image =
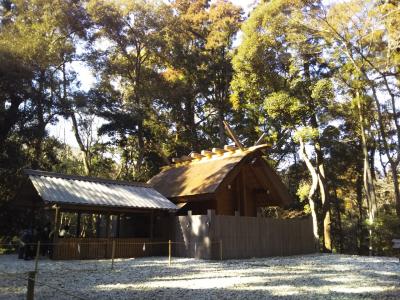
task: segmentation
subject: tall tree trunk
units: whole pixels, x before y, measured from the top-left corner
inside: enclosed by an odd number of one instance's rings
[[[364,189],[367,201],[368,211],[368,218],[371,227],[374,222],[377,208],[376,207],[376,197],[374,185],[373,178],[370,166],[369,159],[368,149],[366,136],[365,132],[363,110],[361,101],[358,91],[357,94],[357,102],[360,126],[361,144],[363,155],[363,181]],[[371,256],[373,251],[372,246],[372,230],[370,227],[369,232],[369,253]]]
[[[397,168],[400,162],[400,142],[398,141],[396,149],[397,149],[397,154],[396,158],[392,157],[390,147],[388,143],[387,136],[385,129],[384,117],[382,114],[381,106],[379,100],[377,91],[373,81],[370,80],[368,75],[364,69],[360,68],[363,74],[369,84],[372,91],[373,98],[376,106],[378,119],[378,129],[380,133],[382,140],[385,152],[390,165],[393,178],[393,182],[395,194],[396,212],[398,217],[400,217],[400,195],[399,184],[398,179]],[[397,115],[393,116],[396,129],[397,137],[400,138],[400,127],[397,121]],[[393,102],[393,115],[397,112]],[[394,100],[393,95],[389,88],[388,91],[392,97],[392,102]]]
[[[225,127],[223,121],[224,123],[224,114],[221,108],[218,111],[218,119],[219,141],[219,145],[222,149],[225,144],[226,144],[226,140]]]
[[[91,174],[90,159],[89,149],[86,149],[79,132],[79,128],[77,120],[72,108],[69,108],[69,117],[71,118],[72,122],[72,127],[74,135],[80,149],[84,166],[84,170],[86,176]],[[62,65],[63,83],[63,100],[66,105],[68,100],[67,89],[67,77],[65,63],[65,59]]]
[[[138,154],[134,170],[136,176],[140,174],[144,160],[145,148],[144,136],[143,129],[143,120],[140,120],[138,126],[138,132],[137,136],[138,142],[138,150],[137,148]]]
[[[35,131],[36,131],[35,138],[34,146],[35,152],[35,159],[33,162],[33,168],[40,168],[40,163],[42,155],[42,145],[45,133],[45,128],[44,115],[43,108],[42,99],[41,95],[37,95],[37,116],[38,124]]]
[[[3,147],[8,136],[14,125],[17,123],[19,116],[20,110],[19,112],[19,107],[23,101],[22,100],[21,98],[17,97],[12,97],[10,105],[8,109],[6,109],[2,107],[0,118],[0,149]]]
[[[382,113],[381,106],[378,96],[378,92],[376,88],[376,82],[370,79],[368,73],[363,66],[360,67],[357,63],[352,54],[352,50],[348,47],[350,43],[343,42],[343,38],[338,34],[341,41],[342,39],[344,52],[348,57],[356,69],[359,70],[367,82],[372,92],[372,95],[376,106],[378,119],[378,131],[379,131],[387,158],[390,164],[393,177],[393,182],[395,194],[396,212],[397,216],[400,217],[400,192],[398,184],[397,168],[400,162],[400,126],[398,119],[395,102],[396,102],[396,97],[389,85],[386,74],[380,72],[376,66],[372,65],[370,61],[365,61],[382,76],[387,91],[391,98],[392,110],[391,117],[394,122],[397,138],[397,143],[396,147],[397,153],[396,159],[391,156],[391,150],[389,146],[385,126],[384,117]],[[328,24],[331,28],[333,27]]]
[[[314,147],[316,155],[316,162],[317,166],[316,171],[317,171],[318,183],[322,205],[322,209],[323,231],[324,235],[323,236],[323,248],[324,252],[332,252],[331,227],[330,205],[329,194],[325,174],[324,163],[324,159],[322,150],[319,139],[314,142]],[[318,125],[315,114],[311,119],[312,127],[318,131]]]
[[[363,179],[361,175],[360,174],[357,178],[356,183],[356,192],[357,198],[356,196],[357,202],[358,211],[357,232],[357,250],[359,255],[363,254],[362,253],[362,249],[364,244],[363,223],[363,211],[362,207],[363,199],[362,191],[363,187]],[[357,170],[361,173],[361,167]]]
[[[45,131],[46,123],[44,113],[45,115],[44,108],[44,90],[45,72],[40,70],[40,76],[38,80],[39,85],[38,89],[35,94],[37,105],[37,118],[38,124],[35,131],[35,140],[34,144],[35,154],[35,159],[33,162],[33,168],[40,168],[40,162],[42,158],[42,146],[45,135]]]
[[[299,149],[299,154],[300,156],[304,161],[310,173],[312,178],[312,182],[308,196],[308,199],[311,211],[313,227],[313,232],[315,240],[316,245],[319,245],[319,234],[318,225],[317,210],[315,202],[313,198],[314,195],[318,187],[318,176],[307,154],[305,149],[305,145],[301,137],[299,139],[300,146]]]
[[[320,143],[319,136],[314,143],[314,147],[316,155],[316,169],[320,194],[322,205],[323,234],[323,248],[324,252],[332,252],[331,229],[330,204],[328,187],[325,175],[324,164],[324,158],[322,150]],[[310,119],[310,123],[312,128],[319,131],[319,126],[316,113],[316,108],[314,102],[310,94],[308,97],[308,104],[309,108],[313,113]],[[308,82],[311,82],[310,64],[309,62],[311,58],[309,54],[305,54],[303,58],[304,60],[303,66],[304,68],[304,75]]]
[[[70,115],[72,122],[74,135],[80,149],[84,166],[84,169],[85,175],[90,175],[91,173],[90,155],[89,151],[85,146],[83,142],[79,133],[79,129],[77,121],[75,114],[71,111]]]
[[[328,192],[326,186],[326,182],[324,174],[320,172],[318,175],[318,180],[320,195],[321,196],[322,208],[323,226],[324,234],[323,239],[324,237],[324,251],[327,252],[332,252],[331,226],[330,200],[329,200],[328,196]]]
[[[193,102],[191,97],[187,97],[185,101],[185,108],[184,112],[185,120],[185,132],[186,130],[187,139],[190,143],[190,150],[194,150],[196,151],[200,150],[197,141],[196,130],[195,117],[195,113],[194,102]]]
[[[335,205],[337,216],[338,227],[339,237],[339,253],[341,253],[343,249],[343,233],[341,217],[340,206],[339,200],[337,194],[337,189],[338,188],[334,187]]]
[[[396,201],[396,211],[398,216],[400,217],[400,196],[399,181],[397,171],[397,164],[393,163],[391,163],[391,169],[393,181],[395,197]]]

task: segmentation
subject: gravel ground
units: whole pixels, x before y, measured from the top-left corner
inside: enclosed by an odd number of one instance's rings
[[[110,270],[111,260],[83,261],[56,261],[44,260],[40,261],[35,293],[36,299],[74,299],[73,295],[86,299],[117,299],[156,298],[169,299],[173,298],[194,299],[354,299],[400,299],[400,264],[396,258],[382,257],[368,257],[341,255],[316,254],[312,255],[241,260],[213,261],[179,258],[174,258],[169,268],[166,257],[157,257],[134,259],[116,259],[114,270]],[[34,269],[34,262],[19,260],[13,255],[1,255],[0,260],[0,299],[24,299],[26,292],[26,272]]]

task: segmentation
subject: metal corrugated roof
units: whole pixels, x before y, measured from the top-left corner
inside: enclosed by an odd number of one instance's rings
[[[151,187],[142,183],[134,183],[79,176],[74,176],[34,170],[25,170],[38,193],[45,202],[84,205],[137,208],[156,209],[176,210],[177,208],[174,204]]]

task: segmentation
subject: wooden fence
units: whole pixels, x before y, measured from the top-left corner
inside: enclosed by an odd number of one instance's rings
[[[98,259],[111,258],[113,241],[115,241],[115,258],[122,258],[152,256],[167,256],[169,247],[168,240],[172,240],[171,247],[173,256],[182,257],[191,257],[205,259],[225,259],[279,256],[313,253],[317,251],[313,234],[311,218],[301,219],[272,219],[260,217],[250,217],[215,215],[214,210],[209,210],[207,215],[195,215],[179,216],[170,216],[164,220],[165,237],[155,239],[143,238],[70,238],[59,239],[53,249],[53,259]]]
[[[214,211],[209,210],[208,215],[193,215],[175,217],[174,227],[175,227],[173,239],[179,242],[174,249],[173,254],[176,256],[209,259],[221,259],[243,258],[276,256],[284,256],[300,254],[312,253],[316,252],[316,246],[313,234],[311,218],[301,219],[272,219],[260,217],[227,216],[219,215],[215,215]]]
[[[142,238],[65,238],[61,239],[58,239],[53,249],[53,259],[103,259],[112,257],[112,249],[113,241],[115,241],[115,249],[114,258],[124,258],[137,257],[154,256],[167,255],[168,251],[168,244],[164,239],[163,243],[159,240]]]

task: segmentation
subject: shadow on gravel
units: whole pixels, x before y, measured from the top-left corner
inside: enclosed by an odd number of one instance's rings
[[[37,299],[74,299],[71,295],[67,295],[62,292],[67,291],[81,299],[173,299],[177,298],[188,299],[358,299],[400,299],[400,265],[389,258],[375,258],[335,255],[315,255],[284,258],[273,258],[225,261],[221,262],[174,258],[172,266],[168,266],[165,258],[126,259],[116,261],[114,270],[110,270],[110,261],[44,261],[40,263],[38,280],[57,288],[58,290],[38,284],[35,289]],[[25,295],[26,281],[0,278],[0,299],[23,299]],[[0,256],[0,272],[17,272],[23,275],[32,265],[19,261],[2,261]]]

